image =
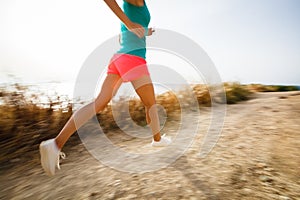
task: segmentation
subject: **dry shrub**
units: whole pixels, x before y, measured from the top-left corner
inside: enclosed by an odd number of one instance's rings
[[[1,136],[0,145],[1,150],[0,153],[0,161],[1,165],[7,166],[13,158],[17,158],[26,153],[38,149],[38,146],[41,141],[55,136],[60,130],[72,113],[71,103],[67,109],[68,110],[62,109],[54,110],[49,103],[49,107],[43,107],[33,103],[33,97],[27,95],[27,88],[16,84],[15,84],[5,88],[0,88],[0,98],[1,102],[0,109],[1,116],[0,121],[0,138]]]
[[[176,94],[172,92],[167,92],[157,96],[156,100],[157,104],[162,105],[165,110],[168,117],[171,118],[173,117],[177,119],[177,116],[181,114],[181,109],[180,100],[177,98],[180,98],[180,95]]]
[[[192,91],[188,92],[184,89],[177,92],[168,91],[162,94],[156,96],[156,104],[162,106],[167,117],[167,121],[176,121],[180,120],[180,116],[182,109],[188,109],[192,110],[194,109],[198,109],[197,106],[211,106],[211,101],[209,92],[208,88],[204,85],[196,85],[192,87]],[[112,106],[110,105],[106,106],[106,107],[101,113],[97,115],[99,122],[101,126],[105,132],[114,129],[119,128],[115,121],[115,119],[122,119],[123,122],[126,123],[126,121],[133,121],[137,124],[141,126],[145,126],[147,124],[145,115],[145,109],[143,104],[140,99],[130,99],[130,100],[121,97],[119,101],[114,102],[113,108],[115,112],[113,117]],[[129,112],[130,116],[126,115],[128,107],[129,105]],[[198,101],[198,105],[194,105],[193,103]]]
[[[104,131],[106,132],[110,130],[118,128],[118,126],[115,121],[115,119],[121,119],[125,123],[132,120],[134,122],[138,125],[143,126],[147,125],[146,118],[145,108],[143,104],[140,99],[130,99],[130,100],[121,97],[119,101],[118,101],[113,104],[114,114],[112,111],[112,105],[110,104],[99,114],[97,116],[100,124]],[[163,107],[169,120],[174,120],[178,118],[178,112],[180,115],[180,106],[178,101],[176,95],[170,92],[169,92],[156,96],[156,103]],[[129,116],[126,114],[127,110],[125,109],[129,109]]]
[[[240,83],[235,82],[233,83],[226,83],[224,84],[226,95],[226,99],[228,104],[233,104],[250,99],[252,92],[245,86],[240,84]]]
[[[193,91],[197,99],[199,106],[211,106],[211,95],[210,95],[208,87],[206,85],[198,84],[193,87]]]
[[[20,156],[27,152],[36,151],[40,142],[56,136],[72,114],[72,106],[69,100],[60,96],[49,97],[47,103],[43,103],[39,102],[38,98],[40,94],[29,95],[26,87],[16,84],[6,88],[0,88],[0,111],[1,115],[0,122],[0,146],[1,150],[0,157],[0,164],[7,163],[12,159]],[[188,109],[192,111],[202,106],[211,106],[211,96],[207,85],[192,85],[192,90],[184,88],[177,92],[168,92],[161,94],[156,97],[156,102],[163,107],[167,118],[166,124],[170,121],[179,121],[181,116],[182,109]],[[132,120],[137,124],[141,126],[146,126],[145,108],[139,99],[132,99],[128,100],[124,98],[120,98],[120,100],[115,102],[113,106],[115,116],[113,116],[112,107],[110,103],[97,117],[102,128],[105,132],[119,128],[114,119],[116,118],[121,119],[125,123]],[[251,92],[245,87],[237,83],[225,83],[227,99],[227,103],[234,103],[248,99]],[[67,145],[75,143],[79,141],[77,135],[72,141],[73,135]],[[95,127],[91,125],[89,129],[91,132]],[[128,103],[130,116],[127,115],[128,111]],[[196,102],[198,105],[193,104]]]
[[[112,111],[111,105],[107,105],[103,111],[101,113],[97,114],[97,117],[100,125],[102,129],[106,132],[109,130],[118,128],[118,126],[115,121],[114,118]]]
[[[296,86],[292,86],[276,85],[269,85],[255,84],[251,84],[247,86],[249,90],[250,90],[254,92],[277,92],[292,91],[296,91],[300,89]]]
[[[146,112],[143,103],[138,99],[133,99],[129,101],[129,111],[131,119],[127,119],[127,120],[131,120],[132,119],[136,124],[140,126],[144,126],[147,125],[146,118]]]

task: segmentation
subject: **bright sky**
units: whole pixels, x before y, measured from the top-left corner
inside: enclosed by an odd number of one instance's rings
[[[201,46],[211,58],[215,64],[223,81],[239,81],[243,83],[288,84],[300,85],[300,0],[174,0],[170,1],[164,0],[148,0],[147,4],[152,16],[151,26],[158,28],[169,29],[185,35],[193,40]],[[119,21],[102,0],[0,0],[0,69],[2,81],[4,76],[11,74],[25,81],[35,82],[44,81],[71,81],[75,79],[80,68],[89,54],[103,42],[119,33]]]

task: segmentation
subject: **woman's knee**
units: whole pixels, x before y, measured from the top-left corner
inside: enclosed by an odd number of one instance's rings
[[[98,113],[104,110],[104,109],[107,105],[111,99],[112,98],[105,97],[107,98],[98,98],[94,101],[95,109],[96,113]]]
[[[142,102],[146,109],[149,109],[147,110],[152,109],[150,108],[156,105],[155,103],[155,100],[145,100],[147,101],[142,101]]]
[[[145,106],[145,108],[146,112],[150,113],[151,112],[157,112],[157,107],[155,103],[151,103],[143,106]]]

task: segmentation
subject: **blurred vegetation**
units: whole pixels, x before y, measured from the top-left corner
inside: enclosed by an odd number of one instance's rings
[[[241,101],[249,100],[253,92],[246,87],[245,85],[241,85],[240,83],[235,82],[233,83],[225,83],[224,86],[226,94],[226,99],[228,104],[233,104],[237,103]]]
[[[48,102],[43,104],[39,100],[40,94],[31,94],[27,87],[18,84],[15,84],[0,88],[0,111],[1,115],[0,122],[0,138],[1,136],[0,145],[1,150],[0,153],[0,159],[1,167],[4,167],[3,163],[7,164],[10,160],[17,159],[22,155],[33,150],[38,150],[38,146],[41,141],[55,136],[60,128],[63,126],[71,115],[72,111],[72,107],[69,99],[66,107],[62,107],[66,102],[64,98],[56,97],[48,98]]]
[[[56,136],[72,114],[72,101],[66,97],[60,96],[56,96],[46,97],[47,101],[42,103],[41,97],[46,95],[38,92],[33,93],[26,87],[19,84],[12,84],[12,85],[0,87],[0,111],[1,115],[0,122],[0,146],[1,150],[0,157],[0,163],[2,167],[11,162],[11,160],[18,159],[23,155],[31,151],[38,152],[38,144],[42,141]],[[191,104],[196,101],[200,107],[209,107],[212,103],[210,92],[214,88],[209,88],[205,85],[193,85],[191,91],[184,89],[175,93],[171,92],[164,93],[157,96],[157,104],[162,105],[167,115],[167,120],[180,120],[180,113],[182,108],[195,109]],[[284,91],[289,90],[293,90],[296,88],[289,86],[274,86],[252,85],[242,85],[238,83],[225,83],[224,87],[228,104],[238,103],[240,101],[248,100],[254,92]],[[125,120],[132,120],[142,126],[146,125],[145,114],[145,110],[142,102],[138,99],[129,99],[129,108],[130,118],[124,114],[124,110],[127,106],[128,102],[121,98],[114,104],[114,108],[119,112],[113,113],[118,115],[117,117]],[[104,132],[118,128],[112,113],[111,105],[108,105],[97,117]],[[67,144],[74,144],[75,141],[79,142],[78,138],[75,133]],[[226,100],[215,100],[220,103]],[[191,92],[194,94],[191,97]]]
[[[291,91],[295,91],[299,90],[299,87],[295,86],[276,85],[269,85],[255,84],[251,84],[247,86],[248,89],[256,92],[280,92]]]

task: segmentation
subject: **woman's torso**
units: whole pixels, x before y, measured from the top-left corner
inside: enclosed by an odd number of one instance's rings
[[[144,58],[146,57],[146,37],[140,38],[133,33],[129,31],[123,23],[121,23],[121,36],[120,43],[121,47],[119,51],[116,53],[124,53],[133,55],[138,56]],[[124,0],[123,3],[123,10],[124,12],[132,22],[137,23],[141,25],[145,28],[147,28],[149,24],[150,20],[150,14],[146,4],[145,1],[141,2],[141,1],[130,0],[126,1]]]

